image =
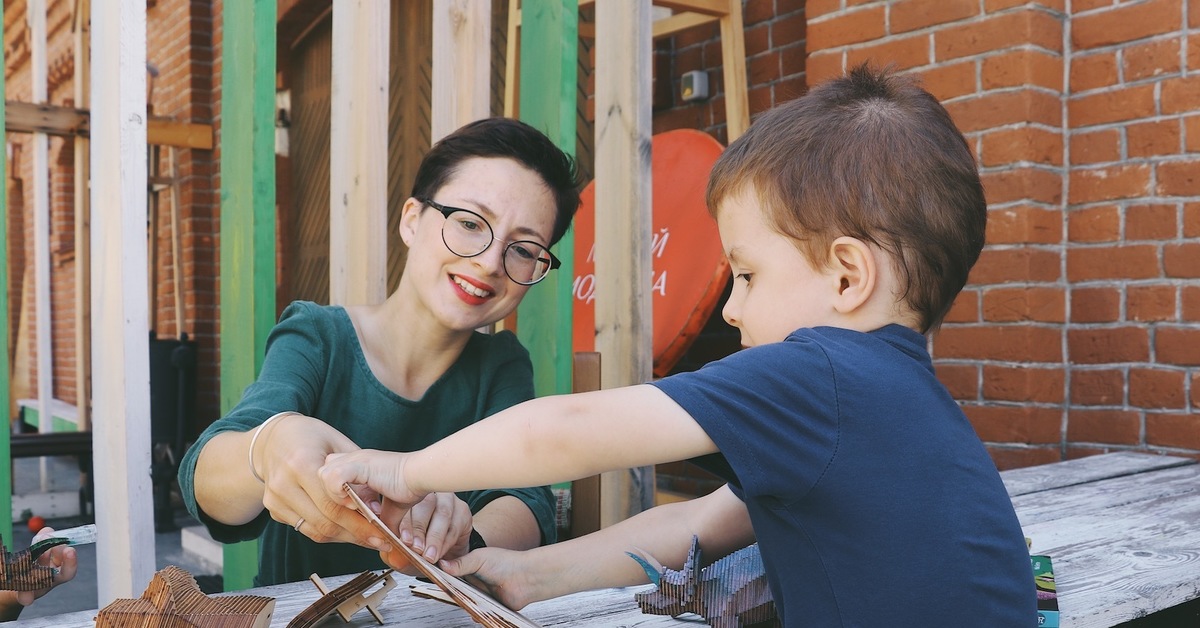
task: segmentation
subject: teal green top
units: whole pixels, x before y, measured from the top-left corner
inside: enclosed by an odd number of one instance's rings
[[[529,355],[512,333],[505,332],[489,335],[474,332],[457,361],[417,401],[401,398],[372,375],[348,313],[342,308],[297,301],[287,308],[268,338],[265,359],[258,379],[246,389],[240,402],[228,414],[208,427],[185,455],[180,466],[179,485],[188,511],[206,526],[215,540],[227,543],[260,538],[258,586],[303,580],[316,573],[323,577],[384,568],[377,551],[349,544],[319,544],[271,519],[266,509],[250,523],[234,527],[214,521],[198,508],[195,497],[194,476],[199,451],[215,435],[224,431],[248,431],[279,411],[292,410],[321,419],[364,448],[399,451],[418,450],[485,417],[533,397],[532,367]],[[554,500],[548,487],[533,488],[477,491],[459,493],[474,513],[499,496],[514,495],[528,505],[538,522],[543,544],[556,540]]]

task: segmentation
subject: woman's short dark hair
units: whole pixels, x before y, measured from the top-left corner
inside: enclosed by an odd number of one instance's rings
[[[579,176],[574,161],[544,134],[535,128],[516,119],[495,117],[469,123],[443,138],[425,155],[418,169],[411,194],[415,198],[432,198],[452,177],[461,163],[471,158],[509,158],[537,173],[549,189],[555,201],[556,215],[550,246],[562,238],[580,204],[580,191]]]

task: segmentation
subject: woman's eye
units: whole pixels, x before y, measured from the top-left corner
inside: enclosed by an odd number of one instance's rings
[[[480,224],[476,221],[465,219],[460,221],[460,225],[464,230],[469,231],[480,231]]]

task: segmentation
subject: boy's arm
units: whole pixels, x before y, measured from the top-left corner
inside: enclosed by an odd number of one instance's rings
[[[664,393],[652,386],[641,385],[586,393],[539,398],[514,406],[460,431],[414,454],[400,454],[370,450],[329,456],[320,474],[331,497],[349,506],[349,501],[341,492],[342,483],[366,485],[406,509],[430,492],[529,486],[576,479],[602,472],[684,459],[718,451],[714,443],[690,415]]]
[[[523,552],[486,549],[473,552],[459,559],[441,562],[441,566],[452,575],[469,576],[471,581],[482,586],[508,606],[519,609],[530,603],[584,590],[648,583],[647,573],[625,552],[633,552],[674,569],[680,569],[687,556],[693,534],[698,537],[707,563],[755,541],[745,506],[726,486],[709,495],[694,500],[660,506],[583,537]]]

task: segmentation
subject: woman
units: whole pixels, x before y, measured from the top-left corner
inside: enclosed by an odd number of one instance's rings
[[[409,248],[407,264],[396,291],[381,305],[342,307],[299,302],[289,305],[270,335],[260,376],[230,413],[209,427],[184,457],[178,478],[187,508],[222,543],[260,537],[258,586],[384,567],[376,550],[345,544],[369,535],[365,520],[326,498],[316,474],[327,454],[368,447],[402,451],[418,449],[491,414],[532,397],[532,368],[528,354],[511,333],[484,334],[474,331],[512,313],[529,288],[559,264],[548,249],[561,238],[579,204],[578,181],[572,161],[543,134],[518,120],[495,118],[472,123],[441,140],[423,159],[410,196],[401,208],[400,235]],[[401,522],[402,538],[431,561],[458,556],[481,544],[524,550],[554,540],[554,502],[548,487],[431,495]]]

